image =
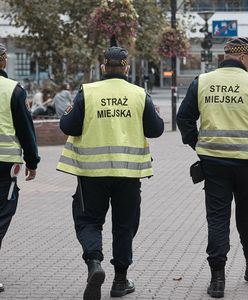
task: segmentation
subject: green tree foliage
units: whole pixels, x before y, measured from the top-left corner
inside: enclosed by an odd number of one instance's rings
[[[119,43],[123,46],[130,47],[133,43],[136,35],[138,24],[138,17],[135,9],[132,0],[101,0],[100,6],[95,8],[90,17],[88,28],[89,38],[88,42],[89,46],[95,48],[93,49],[98,49],[98,53],[99,55],[103,45],[104,49],[109,46],[110,42],[112,36],[115,36]]]
[[[138,26],[137,37],[135,48],[136,55],[151,61],[157,61],[159,58],[157,50],[158,44],[158,36],[161,35],[164,27],[169,24],[170,20],[166,16],[166,12],[168,12],[169,5],[169,1],[165,1],[162,3],[158,3],[158,1],[150,0],[143,1],[138,0],[134,0],[134,5],[138,14],[139,28]]]
[[[159,37],[163,36],[163,30],[168,27],[171,19],[165,18],[170,7],[170,0],[54,0],[29,0],[25,1],[21,0],[4,0],[9,4],[10,10],[6,17],[10,18],[12,22],[15,26],[23,28],[23,34],[19,39],[19,44],[27,49],[39,62],[46,69],[51,65],[56,81],[62,81],[64,76],[63,69],[63,63],[67,65],[67,73],[73,76],[79,72],[84,72],[84,74],[89,74],[91,65],[101,60],[104,50],[110,46],[110,37],[115,34],[119,45],[128,47],[130,52],[137,56],[153,61],[158,60],[160,54],[157,50],[164,41]],[[89,81],[89,76],[85,76],[85,80]]]
[[[64,78],[63,69],[63,62],[67,62],[68,73],[73,75],[79,72],[89,72],[90,66],[94,60],[92,53],[87,44],[88,37],[87,32],[89,15],[101,1],[89,0],[84,1],[78,0],[46,0],[42,1],[36,0],[30,0],[26,1],[18,0],[6,0],[10,6],[10,10],[6,17],[10,18],[12,22],[15,26],[23,28],[23,34],[18,40],[18,45],[27,49],[39,61],[40,65],[47,69],[51,63],[56,82],[61,82]]]
[[[35,56],[44,67],[48,65],[52,58],[54,67],[56,66],[57,60],[61,59],[60,48],[60,42],[63,38],[63,31],[60,30],[62,26],[62,22],[59,16],[58,5],[59,1],[43,1],[43,2],[36,0],[31,1],[12,0],[8,1],[10,7],[10,13],[7,15],[15,26],[23,28],[23,34],[17,41],[19,46],[25,47],[31,53]]]
[[[160,57],[167,58],[171,58],[172,56],[183,57],[187,56],[188,51],[190,47],[190,44],[184,30],[178,25],[176,29],[172,28],[168,26],[164,28],[163,27],[163,31],[158,40],[158,46],[157,51]]]
[[[84,79],[85,81],[89,81],[90,72],[90,68],[92,64],[96,62],[95,48],[89,47],[89,34],[88,29],[89,17],[95,8],[100,5],[100,0],[60,0],[60,11],[63,17],[66,20],[63,27],[64,37],[62,45],[63,47],[64,56],[67,60],[68,68],[69,73],[74,74],[78,72],[82,72],[85,74]]]

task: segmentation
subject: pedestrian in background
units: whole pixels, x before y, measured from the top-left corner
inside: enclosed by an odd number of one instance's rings
[[[151,68],[148,75],[149,80],[148,81],[148,92],[151,93],[152,93],[155,81],[155,69],[153,68]]]
[[[61,84],[58,91],[53,99],[55,110],[56,117],[60,118],[64,113],[67,107],[72,104],[72,96],[70,90],[70,86],[68,83],[65,83]]]
[[[35,93],[32,101],[31,110],[32,116],[34,120],[37,116],[43,116],[54,115],[55,113],[54,105],[53,101],[53,97],[55,93],[52,92],[53,87],[49,86],[44,86],[41,91],[39,91]]]
[[[207,291],[210,296],[216,298],[224,297],[225,279],[225,266],[230,246],[229,238],[230,230],[231,204],[234,196],[236,207],[236,223],[246,262],[245,280],[248,281],[248,179],[248,72],[248,38],[240,38],[229,39],[224,48],[225,59],[216,70],[199,76],[191,84],[177,114],[177,123],[182,135],[183,143],[188,144],[194,149],[200,158],[202,171],[205,178],[205,199],[208,228],[208,243],[207,247],[208,261],[211,271],[211,281]],[[200,123],[199,132],[197,126],[197,121],[200,116]]]
[[[27,181],[35,179],[37,165],[40,160],[37,149],[33,123],[26,99],[26,93],[19,83],[8,78],[7,74],[4,70],[7,62],[7,51],[4,45],[0,43],[0,97],[1,101],[0,110],[0,249],[1,247],[2,241],[7,231],[13,216],[16,210],[19,194],[19,189],[14,178],[11,177],[13,170],[17,173],[20,168],[19,164],[23,164],[22,157],[22,149],[24,152],[24,159],[26,166],[26,170],[25,172]],[[0,291],[4,290],[3,284],[0,284]]]
[[[153,176],[149,146],[146,138],[153,138],[158,137],[164,132],[164,123],[157,113],[150,96],[145,93],[144,89],[132,84],[127,81],[128,72],[130,67],[128,63],[128,53],[126,49],[119,47],[111,47],[105,53],[105,63],[101,66],[104,76],[102,81],[87,84],[83,84],[74,101],[73,107],[68,107],[60,122],[60,127],[65,134],[70,136],[65,145],[57,169],[74,175],[78,176],[78,185],[73,202],[73,215],[77,237],[83,249],[83,257],[88,267],[88,275],[87,284],[84,294],[84,300],[101,299],[101,286],[105,278],[105,273],[101,266],[103,258],[102,235],[102,229],[109,206],[111,203],[112,213],[113,257],[110,262],[114,265],[115,275],[110,294],[114,297],[120,297],[135,291],[134,283],[127,278],[127,271],[133,260],[132,243],[139,226],[141,195],[140,197],[141,178]]]

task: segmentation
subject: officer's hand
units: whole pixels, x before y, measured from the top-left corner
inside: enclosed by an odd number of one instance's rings
[[[33,180],[35,178],[36,174],[36,170],[29,169],[26,167],[25,173],[26,177],[26,181]]]
[[[160,107],[157,105],[155,105],[155,110],[156,110],[159,115],[160,113]]]

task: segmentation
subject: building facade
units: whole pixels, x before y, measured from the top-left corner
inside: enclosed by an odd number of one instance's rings
[[[234,30],[236,25],[236,35],[241,36],[246,36],[248,31],[248,0],[194,0],[188,13],[183,14],[184,8],[184,1],[177,0],[178,4],[177,19],[184,18],[191,20],[192,29],[187,32],[190,39],[191,48],[187,57],[177,58],[177,76],[178,86],[188,86],[194,77],[201,73],[215,69],[224,57],[223,47],[225,42],[229,37],[229,34],[235,34],[233,29],[231,33],[231,25]],[[0,14],[0,42],[5,43],[8,48],[8,63],[7,70],[9,77],[20,81],[31,80],[39,81],[41,79],[47,78],[49,70],[40,70],[38,64],[26,50],[16,47],[14,42],[16,37],[22,34],[22,30],[9,24],[8,20],[4,19]],[[161,60],[160,65],[154,66],[156,70],[156,84],[162,87],[170,87],[171,81],[171,64],[170,60]],[[211,43],[211,47],[207,50],[202,48],[202,43],[206,37],[207,33]],[[135,60],[132,58],[132,73],[130,77],[132,82],[136,82],[135,65]],[[0,0],[0,12],[4,12],[7,9],[4,1]],[[146,73],[151,66],[148,62],[142,62]],[[207,22],[201,14],[207,11],[211,13],[208,17]],[[206,22],[208,27],[206,32]]]
[[[188,33],[190,40],[191,48],[188,57],[182,58],[178,58],[177,65],[178,85],[188,85],[191,80],[196,76],[201,73],[215,69],[224,58],[224,53],[223,48],[226,41],[229,38],[237,36],[248,36],[248,0],[215,0],[211,1],[205,0],[194,0],[189,13],[192,17],[192,21],[194,26],[194,32],[190,31]],[[202,48],[202,43],[206,37],[206,32],[200,32],[205,30],[206,21],[203,19],[204,12],[209,12],[209,17],[207,22],[210,41],[212,45],[210,49],[208,50]],[[209,53],[209,57],[204,57],[204,52]]]

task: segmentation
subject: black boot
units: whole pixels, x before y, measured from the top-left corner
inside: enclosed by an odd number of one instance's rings
[[[216,298],[220,298],[224,297],[225,281],[225,270],[224,268],[218,269],[211,268],[211,276],[212,274],[210,285],[207,290],[207,292],[211,297]]]
[[[0,283],[0,292],[3,292],[4,291],[4,287],[2,283]]]
[[[244,278],[247,282],[248,280],[248,262],[246,265],[246,269]]]
[[[88,270],[88,276],[86,290],[85,288],[83,299],[86,300],[100,300],[101,298],[101,285],[103,284],[105,277],[105,273],[101,266],[101,264],[99,260],[89,260],[88,262],[87,260]]]
[[[115,274],[115,276],[110,293],[111,297],[121,297],[127,294],[131,293],[135,291],[135,287],[133,281],[126,278],[126,274]]]

